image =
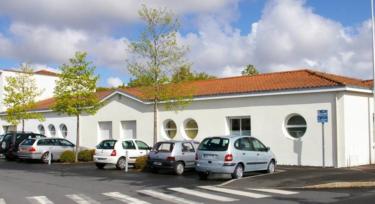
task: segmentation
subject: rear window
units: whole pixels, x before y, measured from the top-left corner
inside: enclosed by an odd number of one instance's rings
[[[35,143],[35,139],[25,139],[20,145],[26,146],[30,146],[34,144]]]
[[[226,151],[228,148],[229,143],[229,139],[225,138],[206,138],[208,139],[203,140],[200,145],[199,144],[198,150],[207,151]]]
[[[114,149],[115,145],[117,141],[118,140],[106,140],[102,141],[98,146],[97,144],[97,149]]]
[[[166,142],[160,142],[162,143],[157,143],[155,146],[154,150],[158,151],[159,152],[172,152],[174,147],[174,143]]]

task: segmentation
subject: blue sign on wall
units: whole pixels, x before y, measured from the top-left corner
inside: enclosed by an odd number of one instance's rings
[[[328,110],[318,110],[318,114],[317,117],[318,123],[327,123],[328,121]]]

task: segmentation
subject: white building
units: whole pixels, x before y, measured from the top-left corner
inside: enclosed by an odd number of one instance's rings
[[[182,111],[177,112],[173,111],[159,110],[159,140],[176,139],[189,139],[189,135],[199,141],[208,136],[235,134],[255,136],[272,149],[276,156],[279,164],[296,165],[322,166],[324,161],[324,166],[343,167],[373,163],[375,159],[373,146],[374,140],[372,113],[373,115],[372,82],[308,70],[294,71],[235,77],[192,82],[190,84],[195,89],[193,102]],[[94,116],[82,115],[81,119],[81,145],[88,147],[93,147],[103,139],[112,138],[137,138],[151,144],[153,135],[153,107],[151,102],[142,98],[141,91],[134,88],[129,88],[120,90],[97,92],[98,95],[105,104]],[[76,122],[75,117],[61,116],[49,109],[53,103],[53,99],[48,99],[40,102],[36,111],[41,112],[45,115],[47,121],[41,122],[34,120],[26,121],[25,126],[27,130],[44,133],[48,136],[63,137],[75,142]],[[321,125],[317,120],[318,110],[327,110],[328,116],[328,122],[324,124],[324,132]],[[4,126],[8,125],[5,121],[1,121],[0,125]],[[323,131],[324,133],[324,156],[323,152]]]

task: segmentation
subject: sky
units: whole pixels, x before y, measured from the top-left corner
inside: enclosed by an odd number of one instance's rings
[[[131,77],[127,71],[126,60],[129,55],[127,47],[130,42],[138,40],[144,26],[137,13],[142,4],[155,8],[167,8],[174,12],[180,21],[181,27],[178,33],[178,43],[190,47],[186,57],[192,64],[192,69],[198,72],[202,71],[220,77],[239,75],[247,64],[253,64],[262,73],[306,68],[364,79],[372,79],[371,0],[191,0],[187,1],[169,0],[47,0],[0,0],[0,69],[17,68],[22,63],[29,63],[36,69],[47,69],[56,70],[78,51],[87,51],[89,60],[96,66],[96,72],[100,77],[99,86],[116,86],[127,83]]]

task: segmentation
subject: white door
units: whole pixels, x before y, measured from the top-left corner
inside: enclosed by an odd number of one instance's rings
[[[122,139],[136,139],[136,121],[123,121],[121,122],[122,128]]]
[[[112,136],[112,122],[99,122],[99,135],[101,140],[110,139],[114,138]]]

